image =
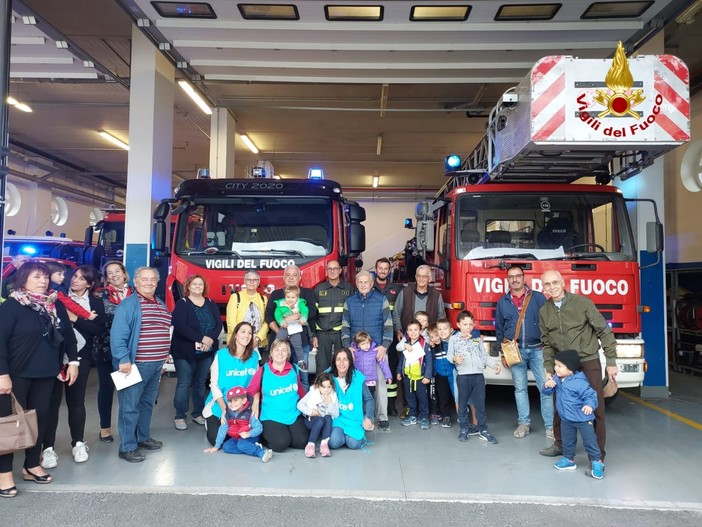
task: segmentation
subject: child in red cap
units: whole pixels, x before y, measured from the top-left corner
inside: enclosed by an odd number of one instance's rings
[[[233,387],[226,393],[227,408],[225,413],[222,417],[222,423],[218,431],[214,447],[206,448],[204,453],[212,453],[217,451],[221,448],[225,453],[236,454],[246,454],[260,458],[264,463],[269,461],[272,456],[272,449],[263,448],[257,441],[263,430],[261,422],[252,414],[252,400],[243,387]]]

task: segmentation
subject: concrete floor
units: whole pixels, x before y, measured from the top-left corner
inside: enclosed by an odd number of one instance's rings
[[[89,388],[87,437],[91,457],[87,463],[76,464],[71,457],[66,418],[62,415],[57,444],[60,465],[51,471],[55,482],[43,487],[15,479],[21,495],[12,502],[43,492],[170,493],[362,498],[366,499],[462,501],[484,503],[512,503],[590,505],[628,509],[633,508],[702,512],[701,478],[702,456],[696,454],[702,435],[702,377],[671,377],[672,398],[644,403],[633,395],[621,394],[607,410],[608,435],[606,476],[601,482],[585,476],[586,455],[580,447],[577,455],[578,471],[560,473],[552,467],[553,459],[541,457],[537,452],[547,444],[538,413],[532,416],[532,433],[520,441],[511,436],[516,420],[512,389],[505,387],[488,387],[488,424],[500,444],[490,445],[473,436],[466,444],[457,441],[458,428],[445,429],[435,426],[424,432],[417,426],[404,429],[396,418],[391,418],[391,433],[372,432],[369,445],[362,451],[335,450],[331,458],[306,459],[301,450],[275,454],[267,465],[253,457],[202,453],[207,445],[203,427],[189,421],[187,431],[174,430],[172,398],[176,379],[164,376],[152,426],[152,436],[165,442],[162,451],[148,452],[146,462],[130,465],[117,457],[118,442],[107,444],[98,442],[98,422],[95,404],[96,374],[92,371]],[[532,395],[532,409],[537,408],[535,391]],[[19,458],[15,474],[19,475]]]

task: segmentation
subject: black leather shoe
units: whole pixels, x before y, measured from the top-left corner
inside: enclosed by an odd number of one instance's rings
[[[111,443],[115,440],[114,439],[112,435],[109,435],[105,436],[99,435],[99,438],[100,442]]]
[[[131,463],[136,463],[141,462],[145,460],[145,455],[136,449],[131,451],[125,452],[120,451],[118,455],[120,458]]]
[[[160,441],[150,438],[149,440],[142,442],[138,442],[138,447],[147,450],[157,450],[162,448],[163,443]]]

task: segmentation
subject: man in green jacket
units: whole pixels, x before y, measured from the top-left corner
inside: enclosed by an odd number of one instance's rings
[[[548,270],[541,277],[544,292],[551,297],[540,309],[539,320],[543,346],[544,366],[549,380],[554,373],[554,356],[559,352],[569,349],[574,349],[578,351],[581,363],[581,369],[598,396],[598,406],[594,413],[595,419],[594,427],[600,450],[604,461],[606,436],[605,419],[605,408],[602,387],[603,376],[599,355],[600,344],[606,358],[606,372],[609,380],[613,381],[619,371],[616,362],[616,341],[611,328],[591,300],[584,296],[566,291],[564,279],[558,271]],[[561,420],[556,412],[554,419],[554,445],[540,451],[541,455],[553,457],[562,455],[562,447],[560,426]]]

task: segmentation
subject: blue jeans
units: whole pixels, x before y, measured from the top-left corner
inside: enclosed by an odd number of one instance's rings
[[[175,415],[175,419],[185,419],[189,407],[190,391],[192,388],[192,397],[193,407],[191,415],[193,418],[201,415],[203,410],[206,392],[205,384],[213,359],[212,355],[199,360],[175,359],[174,362],[177,377],[177,381],[174,398]]]
[[[577,432],[579,429],[582,439],[584,448],[587,452],[589,461],[600,461],[602,456],[597,441],[592,420],[584,422],[569,421],[562,418],[561,423],[561,429],[563,456],[570,460],[574,460],[577,442]]]
[[[403,376],[403,386],[409,410],[409,416],[421,419],[428,418],[429,416],[429,412],[428,385],[422,384],[422,380],[411,381],[408,377]]]
[[[257,443],[260,439],[260,436],[238,439],[231,437],[226,439],[222,446],[222,450],[226,453],[231,454],[247,454],[252,456],[261,458],[266,450]]]
[[[323,416],[304,416],[304,421],[305,425],[310,431],[308,442],[314,443],[321,435],[321,439],[329,439],[330,437],[332,426],[332,417],[329,415]]]
[[[360,440],[355,439],[349,436],[344,434],[343,429],[339,427],[333,427],[331,433],[329,444],[330,449],[337,449],[345,445],[350,449],[360,449],[366,442],[365,437]]]
[[[158,393],[162,369],[165,361],[155,361],[151,362],[138,362],[136,365],[142,377],[142,381],[134,385],[123,389],[118,392],[119,409],[118,426],[120,437],[120,452],[127,452],[135,450],[138,442],[144,442],[150,439],[150,427],[153,409]]]
[[[520,348],[520,352],[522,356],[522,363],[514,365],[510,368],[515,389],[515,397],[518,415],[518,424],[530,425],[530,406],[528,392],[527,366],[531,370],[534,377],[540,394],[541,408],[541,413],[545,428],[548,429],[553,429],[554,410],[553,397],[543,394],[543,385],[546,381],[543,357],[543,348]]]
[[[458,422],[461,429],[468,429],[471,423],[468,405],[473,404],[475,408],[478,430],[483,431],[487,430],[485,403],[485,381],[483,373],[477,374],[460,374],[456,376],[456,380],[458,395],[458,408],[457,412]]]

